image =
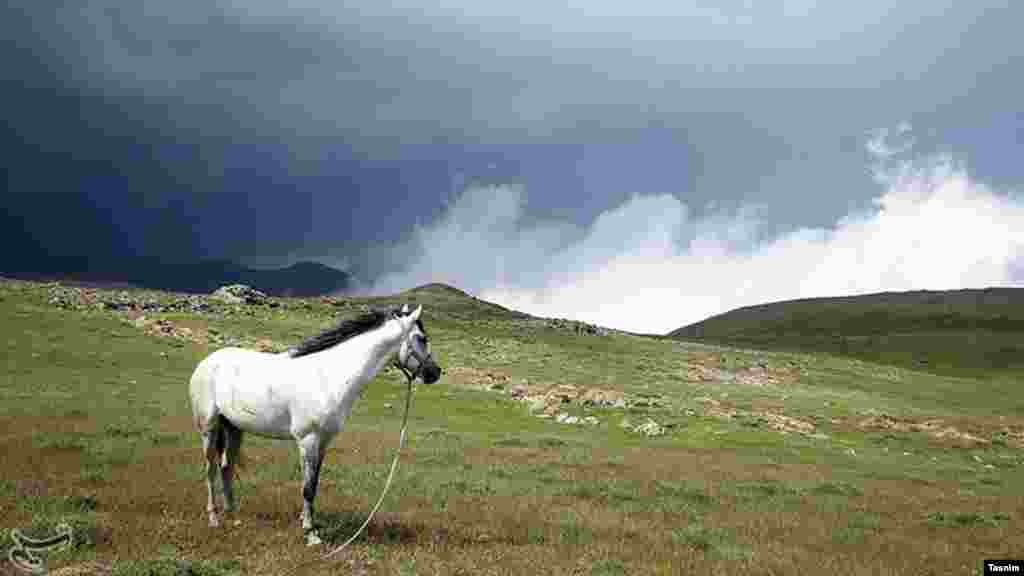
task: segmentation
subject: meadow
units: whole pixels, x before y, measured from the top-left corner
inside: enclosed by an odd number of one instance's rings
[[[398,441],[405,387],[402,375],[388,369],[366,388],[351,421],[328,452],[317,499],[318,522],[328,547],[305,548],[299,524],[302,476],[294,443],[245,437],[246,467],[240,471],[240,525],[212,530],[206,526],[203,458],[187,400],[188,378],[200,358],[225,343],[284,349],[369,305],[422,304],[435,356],[446,372],[439,383],[414,389],[408,441],[393,486],[366,534],[333,560],[305,565],[294,574],[873,574],[979,574],[984,558],[1020,557],[1024,548],[1024,398],[1016,365],[937,371],[819,351],[765,351],[620,333],[594,334],[503,309],[437,284],[388,298],[281,298],[267,304],[177,306],[186,296],[149,291],[85,290],[44,283],[1,281],[0,336],[4,352],[0,410],[0,514],[5,528],[43,537],[64,520],[76,531],[74,548],[46,555],[51,574],[184,575],[279,574],[347,539],[376,501]],[[593,417],[598,423],[566,423],[566,416]],[[17,573],[4,557],[0,573]],[[650,436],[638,424],[656,423]]]

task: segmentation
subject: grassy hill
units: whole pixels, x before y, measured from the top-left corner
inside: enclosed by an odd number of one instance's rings
[[[313,262],[299,262],[285,268],[263,269],[248,268],[230,260],[206,260],[190,262],[162,262],[154,258],[119,258],[109,261],[96,261],[85,259],[57,260],[49,269],[31,268],[20,269],[12,264],[0,268],[0,275],[31,280],[53,280],[92,285],[126,285],[152,289],[197,293],[208,293],[224,285],[240,283],[253,286],[266,293],[276,296],[313,296],[347,290],[351,287],[351,278],[346,272]]]
[[[144,290],[110,290],[0,279],[0,344],[3,348],[0,414],[0,506],[3,528],[20,528],[36,538],[51,534],[57,522],[68,521],[76,531],[75,548],[46,555],[51,573],[146,574],[277,575],[322,551],[305,548],[299,527],[302,479],[294,444],[246,436],[248,467],[241,471],[239,525],[212,532],[206,527],[203,459],[187,401],[187,381],[198,360],[225,344],[279,351],[368,306],[409,302],[425,306],[423,320],[444,373],[438,384],[415,387],[408,439],[391,490],[366,534],[333,560],[304,567],[293,574],[786,574],[977,574],[982,558],[1017,557],[1024,546],[1024,400],[1016,374],[965,369],[955,376],[813,352],[765,351],[581,329],[580,324],[536,318],[476,299],[450,286],[429,285],[386,298],[321,297],[272,299],[262,304],[226,304],[204,296]],[[328,450],[316,505],[323,536],[332,545],[344,541],[361,524],[382,488],[401,425],[404,381],[396,371],[386,370],[364,390],[345,429]]]
[[[853,297],[807,299],[779,302],[737,309],[670,332],[672,338],[770,350],[816,351],[946,374],[974,375],[1024,371],[1024,288],[991,288],[982,290],[924,291],[873,294]]]

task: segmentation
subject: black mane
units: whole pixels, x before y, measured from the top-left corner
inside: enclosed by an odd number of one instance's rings
[[[354,337],[368,332],[380,327],[396,312],[392,310],[375,310],[354,318],[342,321],[337,326],[307,340],[288,351],[289,356],[293,358],[304,356],[328,349]]]

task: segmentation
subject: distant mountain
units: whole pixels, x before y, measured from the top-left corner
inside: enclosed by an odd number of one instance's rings
[[[276,296],[313,296],[345,291],[350,287],[351,277],[345,272],[316,262],[300,262],[282,269],[257,269],[247,268],[230,261],[207,261],[199,263],[191,274],[199,291],[206,292],[211,291],[226,283],[239,283],[249,285],[268,294]]]
[[[196,293],[208,293],[223,285],[236,283],[247,284],[272,296],[313,296],[346,291],[351,287],[351,278],[346,272],[313,262],[301,262],[282,269],[258,269],[248,268],[229,260],[211,260],[180,263],[168,263],[146,257],[108,262],[79,260],[59,263],[48,263],[47,267],[37,266],[35,270],[0,270],[0,275],[33,279],[50,279],[98,284],[125,284],[163,290]]]
[[[431,283],[412,288],[393,295],[375,298],[384,305],[409,303],[414,306],[420,303],[427,305],[431,311],[440,311],[451,317],[468,320],[515,319],[529,319],[533,317],[522,312],[509,309],[494,303],[477,298],[455,287],[441,283]]]
[[[848,297],[805,299],[772,303],[736,309],[669,332],[671,338],[771,350],[818,351],[945,373],[982,370],[1001,371],[1010,369],[1024,371],[1024,288],[990,288],[974,290],[891,292]]]

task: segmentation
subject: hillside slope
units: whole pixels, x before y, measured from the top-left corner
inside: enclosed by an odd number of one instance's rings
[[[192,262],[169,263],[147,258],[133,258],[106,262],[86,260],[75,262],[62,262],[47,269],[45,262],[32,269],[0,267],[0,275],[31,280],[56,280],[100,286],[127,285],[156,290],[195,293],[208,293],[223,285],[239,283],[250,285],[272,296],[315,296],[350,289],[351,279],[347,273],[315,262],[299,262],[285,268],[273,269],[259,269],[249,268],[229,260],[207,260]]]
[[[678,339],[772,350],[796,350],[824,352],[949,374],[1024,370],[1024,288],[989,288],[980,290],[921,291],[785,301],[737,309],[673,331],[668,336]]]

